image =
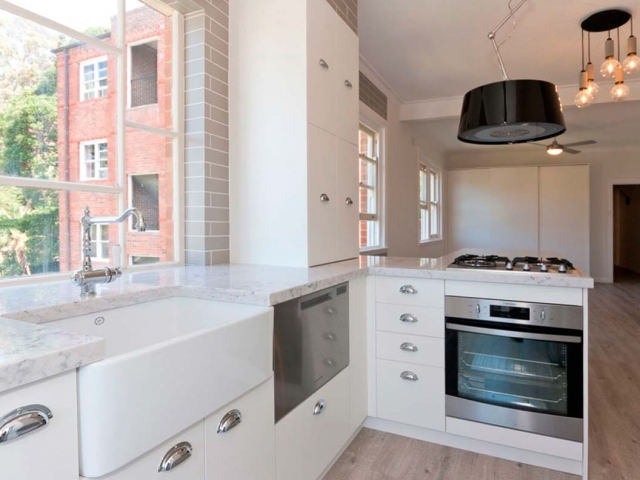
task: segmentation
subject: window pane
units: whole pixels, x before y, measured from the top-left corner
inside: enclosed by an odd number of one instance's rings
[[[431,237],[434,237],[439,235],[439,220],[438,209],[436,205],[432,205],[430,206],[431,228]]]
[[[158,41],[151,42],[131,47],[130,54],[131,54],[130,61],[131,66],[130,77],[130,102],[132,108],[144,105],[149,105],[157,103],[158,59]]]
[[[436,173],[432,171],[430,173],[430,201],[436,203],[439,201],[439,186],[438,177]]]
[[[427,176],[425,171],[421,170],[420,171],[420,203],[425,204],[427,203]]]
[[[429,231],[429,211],[425,209],[420,209],[420,234],[421,240],[427,240],[430,238]]]
[[[360,129],[359,136],[359,154],[367,156],[371,158],[374,156],[373,151],[373,140],[372,136],[365,132]]]
[[[360,213],[376,214],[377,207],[376,202],[375,190],[367,188],[360,188]]]
[[[132,195],[132,206],[138,209],[144,217],[147,227],[147,231],[159,231],[159,190],[158,175],[136,175],[131,177]],[[134,218],[132,225],[133,230],[137,227],[135,219]]]
[[[380,240],[379,221],[360,221],[360,248],[375,247],[380,245]]]

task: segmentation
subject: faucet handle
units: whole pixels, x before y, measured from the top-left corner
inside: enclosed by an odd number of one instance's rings
[[[113,256],[113,264],[115,269],[120,269],[121,267],[121,255],[122,249],[120,244],[114,244],[112,248]]]

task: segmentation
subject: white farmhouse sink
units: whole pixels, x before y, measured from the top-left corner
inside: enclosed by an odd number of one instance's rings
[[[272,375],[272,344],[273,312],[271,308],[232,304],[198,299],[175,297],[57,321],[52,326],[63,329],[99,336],[105,339],[106,359],[79,369],[78,383],[80,445],[80,469],[83,476],[93,478],[103,476],[125,465],[264,381]]]

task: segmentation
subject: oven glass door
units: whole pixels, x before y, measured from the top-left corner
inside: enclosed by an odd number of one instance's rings
[[[557,329],[514,326],[488,322],[453,319],[448,318],[446,335],[447,385],[447,395],[478,402],[507,408],[567,417],[582,418],[582,332],[566,331],[559,333]]]

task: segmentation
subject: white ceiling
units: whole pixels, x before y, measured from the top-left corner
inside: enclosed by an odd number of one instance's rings
[[[569,143],[587,140],[596,140],[598,145],[593,145],[575,148],[582,151],[593,150],[602,150],[610,155],[613,149],[618,147],[635,148],[640,152],[640,101],[629,102],[596,104],[586,109],[569,108],[564,111],[568,132],[558,138],[559,143]],[[496,152],[503,153],[507,149],[512,152],[524,152],[539,151],[541,156],[546,156],[545,150],[540,147],[524,144],[493,146],[467,144],[459,141],[457,137],[459,118],[455,117],[450,117],[427,121],[414,123],[414,135],[422,137],[436,150],[450,154],[465,152]],[[562,154],[566,157],[580,161],[580,155],[574,155]],[[540,142],[548,144],[551,140]]]
[[[365,59],[387,82],[403,102],[452,97],[462,95],[474,87],[502,79],[495,55],[487,35],[508,13],[508,0],[359,0],[359,21],[361,52]],[[550,81],[558,85],[577,85],[581,59],[580,22],[593,12],[607,8],[620,7],[640,15],[640,2],[636,0],[529,0],[516,15],[517,25],[515,32],[501,48],[510,78],[530,78]],[[598,69],[603,59],[603,45],[607,34],[594,34],[592,38],[593,62]],[[512,23],[508,22],[497,35],[499,43],[507,38],[512,30]],[[629,32],[628,25],[621,30],[622,56],[626,55],[626,42]],[[520,1],[512,0],[512,7]]]

